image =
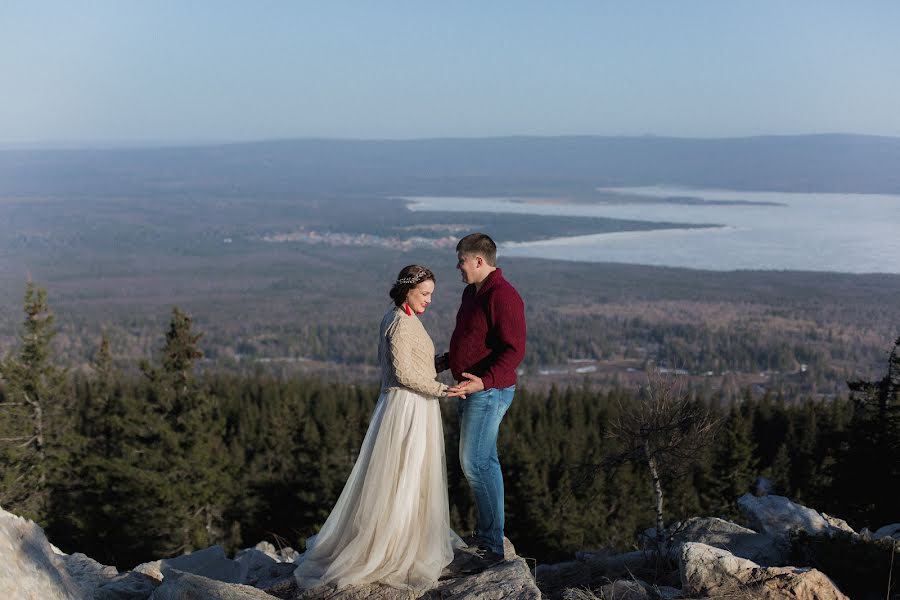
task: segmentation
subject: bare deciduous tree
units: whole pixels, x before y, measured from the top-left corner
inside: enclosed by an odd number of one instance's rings
[[[716,423],[705,405],[688,397],[675,377],[648,373],[647,385],[643,387],[639,396],[631,401],[619,403],[619,416],[611,424],[610,434],[622,442],[623,448],[622,461],[647,464],[655,494],[656,540],[657,548],[662,550],[665,525],[663,509],[664,505],[663,478],[672,479],[686,473],[700,457],[703,447],[710,443],[716,428]]]

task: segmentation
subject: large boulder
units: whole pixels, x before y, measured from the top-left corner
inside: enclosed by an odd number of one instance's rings
[[[89,590],[94,590],[108,582],[118,575],[118,571],[115,567],[104,565],[94,560],[82,553],[75,553],[71,555],[59,555],[62,563],[69,576],[79,584],[84,589]]]
[[[239,582],[246,584],[261,587],[256,585],[259,580],[270,567],[280,563],[280,561],[268,554],[255,548],[239,551],[235,557],[234,562],[238,564],[240,569]]]
[[[457,550],[455,561],[445,571],[437,586],[420,597],[437,600],[540,600],[541,594],[524,559],[517,556],[511,544],[506,539],[505,546],[506,561],[481,573],[466,575],[454,569],[454,564],[464,568],[467,560],[466,549]],[[286,580],[265,590],[270,594],[279,598],[297,600],[408,600],[410,592],[378,584],[354,586],[337,589],[332,586],[324,586],[300,592],[293,581]]]
[[[258,589],[243,585],[223,582],[189,573],[180,572],[169,568],[161,585],[150,595],[149,600],[272,600],[272,596]]]
[[[160,584],[159,580],[139,572],[131,571],[117,576],[95,590],[93,600],[147,600]]]
[[[162,566],[162,560],[149,561],[151,562],[142,563],[133,568],[132,572],[140,573],[161,582],[165,578],[161,570]]]
[[[524,560],[520,559],[512,559],[478,574],[446,579],[420,597],[424,599],[444,600],[540,600],[541,595]],[[408,591],[376,584],[337,588],[330,586],[323,586],[299,593],[286,590],[275,593],[268,591],[279,598],[290,598],[296,600],[407,600],[411,597]]]
[[[536,566],[534,576],[539,588],[547,595],[554,597],[560,592],[568,588],[588,588],[592,585],[591,567],[587,562],[580,560],[549,564],[540,564]]]
[[[855,530],[848,524],[846,520],[836,517],[834,517],[822,512],[821,515],[830,526],[833,532],[843,532],[852,535],[856,535]]]
[[[254,582],[248,581],[247,584],[259,588],[276,597],[292,597],[293,590],[296,590],[296,580],[293,574],[297,566],[292,563],[276,563],[258,574],[258,579]]]
[[[425,598],[447,600],[540,600],[541,594],[524,559],[516,557],[478,574],[443,581],[434,589],[428,592]]]
[[[755,598],[771,600],[850,600],[822,573],[814,569],[802,569],[791,567],[762,567],[752,561],[735,556],[725,550],[698,543],[687,543],[683,547],[679,566],[684,594],[728,595],[740,593],[751,594]]]
[[[600,587],[601,598],[606,598],[618,600],[650,600],[657,597],[651,587],[647,584],[639,580],[632,579],[630,580],[618,580]]]
[[[695,517],[682,522],[675,523],[666,530],[663,537],[667,541],[669,558],[678,562],[683,544],[690,542],[697,542],[729,551],[733,555],[751,560],[764,566],[782,564],[786,558],[785,551],[775,538],[768,534],[762,534],[729,521],[713,517]],[[648,529],[641,535],[645,550],[652,550],[655,543],[656,529]]]
[[[162,582],[171,571],[194,574],[207,578],[227,583],[240,583],[250,566],[227,558],[224,549],[217,545],[188,554],[141,564],[132,570],[147,575]]]
[[[645,568],[652,562],[653,557],[645,551],[637,550],[625,553],[613,554],[602,551],[582,551],[576,552],[576,559],[586,565],[592,581],[596,581],[601,577],[611,580],[628,577],[632,574]]]
[[[834,529],[824,517],[817,511],[795,503],[784,497],[775,495],[763,496],[754,496],[750,494],[746,494],[738,499],[738,505],[747,517],[752,528],[758,532],[765,533],[782,542],[788,542],[793,533],[802,531],[810,535],[824,535],[832,533]]]
[[[77,600],[90,599],[96,586],[105,579],[115,576],[115,568],[102,566],[83,555],[68,556],[56,552],[48,541],[41,527],[34,522],[0,509],[0,598],[46,600]]]
[[[227,583],[240,583],[242,579],[242,569],[240,564],[227,558],[224,549],[217,545],[202,550],[172,558],[162,560],[161,571],[165,577],[171,570],[188,573]]]
[[[616,580],[630,580],[636,577],[653,574],[658,578],[657,583],[677,583],[677,572],[665,573],[660,568],[665,569],[666,560],[660,562],[652,552],[641,550],[616,554],[604,550],[576,552],[576,560],[553,564],[538,564],[534,571],[536,583],[545,597],[555,600],[573,598],[579,594],[578,590],[595,589]]]
[[[900,523],[893,523],[895,524],[886,525],[878,529],[872,534],[872,538],[876,540],[884,538],[891,538],[895,540],[900,540]]]

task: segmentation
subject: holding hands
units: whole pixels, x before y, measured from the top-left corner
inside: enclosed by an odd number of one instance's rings
[[[462,373],[462,376],[467,380],[459,382],[456,386],[448,388],[447,393],[447,397],[460,397],[464,398],[468,395],[485,389],[482,379],[480,377],[467,373]]]
[[[457,385],[447,388],[446,397],[460,397],[464,398],[469,394],[484,390],[484,384],[480,377],[465,372],[461,375],[466,379],[458,382]],[[440,373],[449,369],[449,351],[435,356],[434,361],[436,373]]]

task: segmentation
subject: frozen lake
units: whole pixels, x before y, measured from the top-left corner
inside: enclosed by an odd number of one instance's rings
[[[515,199],[459,197],[407,197],[410,209],[468,212],[502,212],[568,216],[584,216],[694,224],[717,224],[716,228],[659,230],[615,233],[553,239],[527,243],[501,242],[501,255],[597,262],[617,262],[716,270],[736,270],[741,269],[900,273],[900,195],[756,192],[665,187],[641,187],[637,188],[604,188],[600,191],[643,200],[639,203],[566,204],[522,202]],[[739,202],[735,204],[673,204],[660,199],[688,197],[710,202]]]

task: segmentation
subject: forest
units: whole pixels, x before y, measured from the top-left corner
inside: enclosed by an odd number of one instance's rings
[[[115,346],[99,331],[87,368],[67,368],[54,349],[58,330],[46,291],[29,281],[17,338],[0,364],[0,506],[38,521],[63,551],[80,552],[123,569],[148,560],[220,543],[231,550],[265,540],[299,549],[327,516],[354,462],[379,392],[376,383],[338,381],[320,376],[278,375],[262,369],[241,372],[200,369],[204,334],[187,311],[174,307],[151,352],[137,361],[116,356]],[[661,470],[667,521],[700,514],[740,520],[734,500],[766,480],[774,492],[846,519],[854,528],[877,527],[896,519],[900,464],[892,459],[900,449],[900,338],[894,348],[884,347],[879,374],[867,380],[850,381],[850,394],[832,398],[805,393],[700,390],[689,377],[658,378],[648,371],[640,387],[570,385],[520,389],[500,430],[499,449],[506,480],[507,534],[521,554],[542,563],[562,560],[583,549],[636,547],[638,533],[654,524],[654,493],[646,463],[629,459],[626,444],[616,431],[641,400],[665,388],[707,416],[713,434],[682,465]],[[456,458],[457,424],[454,401],[442,403],[453,527],[466,534],[474,524],[474,507]],[[623,329],[630,336],[642,323],[624,320]]]

